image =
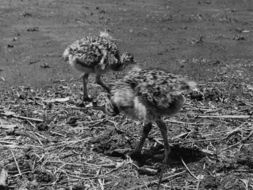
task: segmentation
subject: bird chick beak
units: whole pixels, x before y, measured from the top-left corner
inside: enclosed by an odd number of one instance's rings
[[[105,106],[91,106],[92,109],[95,110],[101,111],[106,114],[110,116],[114,116],[113,117],[119,114],[120,113],[118,109],[115,107],[114,106],[113,112],[107,112]]]
[[[108,111],[107,110],[105,105],[99,106],[98,106],[96,102],[92,102],[86,106],[86,108],[90,108],[94,110],[101,111],[106,114],[110,116],[115,116],[119,114],[120,112],[116,105],[115,106],[112,102],[112,109],[114,110]]]

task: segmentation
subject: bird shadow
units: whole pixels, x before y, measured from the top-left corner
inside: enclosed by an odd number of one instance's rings
[[[96,144],[95,145],[93,149],[94,151],[112,157],[119,157],[123,159],[126,159],[129,155],[131,158],[140,167],[144,165],[151,166],[152,166],[156,164],[162,163],[164,158],[164,150],[163,145],[159,145],[152,147],[148,150],[144,150],[142,153],[137,156],[134,156],[130,153],[132,153],[132,148],[130,148],[130,145],[125,144],[126,147],[120,147],[111,142],[100,141],[99,144],[94,143]],[[171,149],[169,156],[169,163],[167,163],[171,166],[181,166],[182,164],[182,160],[186,163],[196,162],[202,159],[206,155],[201,150],[195,147],[186,147],[178,145],[174,145],[170,147]]]
[[[202,159],[205,155],[201,150],[195,147],[185,147],[178,145],[174,145],[170,147],[171,149],[169,156],[169,163],[167,163],[171,166],[177,166],[182,165],[182,160],[186,163],[196,162]],[[143,151],[143,153],[137,157],[131,158],[137,162],[138,166],[149,165],[153,165],[157,163],[162,163],[164,158],[164,149],[162,145],[157,145],[159,146],[152,147],[148,150]]]
[[[108,131],[102,135],[91,140],[92,147],[93,151],[112,157],[119,157],[123,159],[127,159],[130,156],[132,160],[134,160],[136,164],[141,167],[142,165],[153,166],[156,164],[162,163],[164,158],[164,146],[160,144],[157,144],[148,149],[144,149],[142,153],[137,155],[131,154],[135,146],[135,141],[130,134],[129,136],[124,132],[113,129]],[[171,166],[180,166],[183,164],[182,159],[186,163],[197,162],[207,155],[196,147],[187,147],[184,145],[176,144],[171,146],[170,147],[169,162],[168,164]]]

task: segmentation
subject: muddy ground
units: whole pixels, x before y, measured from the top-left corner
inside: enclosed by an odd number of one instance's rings
[[[153,130],[145,149],[143,163],[134,163],[126,156],[137,141],[141,123],[129,120],[122,116],[111,118],[97,111],[79,109],[76,105],[81,96],[80,74],[72,69],[63,60],[61,56],[64,49],[68,44],[88,34],[95,34],[107,28],[117,40],[121,49],[133,53],[138,61],[144,68],[157,67],[188,76],[198,82],[204,96],[190,95],[186,105],[180,114],[171,119],[165,118],[170,130],[169,138],[173,148],[172,165],[164,175],[166,180],[160,186],[165,189],[252,189],[252,127],[253,67],[253,1],[249,0],[166,0],[137,0],[127,0],[123,1],[113,0],[36,0],[0,0],[0,85],[1,89],[0,106],[0,164],[9,171],[9,185],[11,189],[24,187],[30,189],[155,189],[158,177],[155,171],[161,160],[161,137],[158,130]],[[95,96],[102,90],[97,86],[90,83],[91,90],[95,86],[98,90],[90,91]],[[213,114],[217,118],[209,118]]]

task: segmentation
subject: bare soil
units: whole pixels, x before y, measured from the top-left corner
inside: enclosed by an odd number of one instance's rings
[[[4,168],[9,172],[8,183],[10,189],[156,189],[159,176],[159,169],[163,155],[163,143],[158,129],[154,127],[146,144],[142,157],[138,160],[133,160],[128,156],[138,140],[142,123],[128,119],[121,115],[113,118],[106,116],[101,112],[76,106],[81,97],[81,84],[79,80],[80,73],[73,70],[61,57],[64,48],[73,41],[89,34],[98,34],[100,30],[108,29],[117,40],[121,50],[132,52],[143,68],[159,67],[175,73],[186,75],[199,83],[202,94],[190,94],[183,110],[174,118],[165,118],[169,131],[168,138],[172,147],[171,161],[163,177],[160,189],[253,189],[252,109],[253,87],[253,1],[249,0],[166,0],[127,0],[123,1],[113,0],[36,0],[1,0],[0,5],[0,117],[0,169]],[[91,82],[89,86],[91,94],[95,97],[103,90]],[[115,75],[105,76],[105,80],[113,82]]]

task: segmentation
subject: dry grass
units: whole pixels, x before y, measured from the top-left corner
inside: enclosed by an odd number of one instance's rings
[[[127,119],[122,115],[112,118],[90,108],[80,108],[75,105],[81,96],[80,83],[74,82],[58,81],[52,87],[36,90],[30,88],[20,87],[7,90],[3,90],[1,98],[0,117],[0,141],[1,165],[9,172],[8,183],[10,189],[18,188],[37,189],[155,189],[158,181],[157,166],[161,159],[161,152],[162,139],[156,127],[152,132],[146,146],[147,158],[143,166],[139,166],[126,155],[132,149],[139,138],[138,134],[141,127],[141,123]],[[237,185],[239,189],[252,189],[252,169],[253,165],[252,154],[252,136],[253,132],[252,119],[248,112],[252,109],[252,105],[246,98],[232,99],[226,91],[223,83],[218,84],[211,84],[201,86],[205,99],[192,94],[181,112],[175,117],[165,119],[169,129],[169,138],[173,154],[171,166],[164,175],[161,188],[172,189],[234,189]],[[156,152],[157,158],[148,156],[149,150]],[[93,97],[100,92],[93,90]]]

